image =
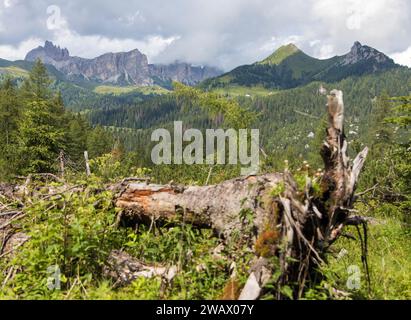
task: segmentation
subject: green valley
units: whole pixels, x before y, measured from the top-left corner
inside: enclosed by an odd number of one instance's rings
[[[160,95],[169,93],[169,90],[166,89],[158,86],[136,87],[138,86],[115,86],[99,85],[101,86],[96,86],[93,91],[94,92],[96,93],[105,95],[106,94],[112,94],[118,96],[123,94],[134,93],[132,92],[139,93],[146,95]]]

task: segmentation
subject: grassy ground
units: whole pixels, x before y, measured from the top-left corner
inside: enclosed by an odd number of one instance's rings
[[[122,87],[118,86],[111,86],[103,85],[101,86],[97,86],[94,90],[95,93],[100,94],[104,94],[102,95],[109,94],[116,95],[116,96],[133,92],[137,92],[146,95],[155,94],[157,95],[166,94],[170,92],[166,89],[156,86],[139,87],[133,86],[126,86]]]
[[[117,96],[134,92],[139,93],[146,95],[154,94],[158,95],[167,94],[171,91],[157,86],[140,87],[132,86],[126,86],[122,87],[118,86],[111,86],[103,85],[101,86],[97,86],[94,90],[95,93],[104,95],[109,94],[115,95]],[[275,94],[277,92],[274,90],[268,89],[261,87],[230,86],[228,87],[215,89],[212,91],[222,95],[227,95],[233,97],[237,97],[241,96],[244,97],[263,96],[267,96]]]
[[[212,89],[214,90],[212,91],[222,95],[226,95],[234,97],[241,96],[247,97],[260,96],[267,96],[272,95],[276,93],[276,91],[271,89],[267,89],[263,87],[257,87],[259,86],[254,87],[236,86],[228,86],[228,87]]]
[[[234,239],[218,251],[220,240],[213,236],[211,230],[200,230],[182,222],[171,227],[141,226],[137,229],[117,228],[115,222],[118,211],[114,208],[111,192],[101,192],[103,185],[101,179],[93,176],[88,182],[78,180],[77,185],[88,185],[83,192],[62,194],[46,200],[31,199],[23,217],[13,223],[14,230],[30,236],[30,240],[12,257],[0,258],[0,299],[199,299],[218,299],[224,296],[228,284],[232,283],[232,287],[241,288],[246,281],[253,254],[246,244]],[[357,204],[356,208],[361,214],[375,218],[368,229],[368,261],[371,280],[371,287],[369,292],[361,258],[361,245],[355,228],[348,228],[344,231],[357,239],[340,238],[332,247],[334,252],[328,255],[328,265],[322,267],[324,280],[306,292],[305,299],[411,299],[411,229],[403,220],[403,214],[395,205],[368,199]],[[124,287],[116,288],[113,281],[103,275],[101,271],[111,250],[122,250],[147,264],[177,266],[180,270],[171,284],[163,285],[160,278],[141,278]],[[63,272],[60,290],[48,290],[49,266],[59,266]],[[10,270],[17,272],[9,279]],[[231,278],[235,269],[235,281]],[[11,208],[16,204],[10,203]]]
[[[29,72],[25,70],[14,66],[9,66],[11,67],[0,67],[0,74],[2,74],[2,73],[10,75],[12,77],[20,78],[24,78],[28,77],[29,73]]]
[[[411,299],[411,230],[409,226],[403,222],[397,211],[396,207],[386,204],[378,205],[372,202],[365,206],[361,204],[357,207],[364,212],[368,211],[367,215],[375,217],[375,222],[369,224],[368,241],[368,260],[371,282],[371,287],[369,292],[368,289],[364,271],[361,260],[361,251],[356,229],[351,227],[345,231],[357,237],[357,241],[346,239],[341,239],[336,244],[335,248],[339,254],[329,260],[329,265],[326,269],[326,273],[329,277],[329,281],[336,287],[344,291],[348,291],[352,293],[352,297],[358,299]],[[349,282],[353,280],[353,269],[349,269],[350,266],[357,266],[361,272],[358,290],[348,290]]]

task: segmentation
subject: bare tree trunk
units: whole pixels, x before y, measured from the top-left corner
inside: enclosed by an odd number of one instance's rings
[[[88,151],[84,151],[84,155],[86,168],[86,175],[89,176],[91,175],[90,167],[89,162]]]
[[[65,171],[64,156],[64,152],[62,149],[59,154],[59,161],[60,171],[60,175],[61,179],[64,179]]]

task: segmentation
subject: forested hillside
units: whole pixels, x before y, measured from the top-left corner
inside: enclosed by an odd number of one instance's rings
[[[393,70],[359,77],[353,76],[338,82],[313,82],[305,86],[287,90],[279,91],[269,96],[255,95],[234,97],[244,107],[256,114],[257,118],[251,127],[260,129],[262,138],[261,144],[264,150],[270,150],[274,156],[275,168],[279,170],[285,159],[300,161],[306,158],[316,150],[323,139],[324,129],[321,125],[324,114],[323,96],[318,93],[321,85],[327,88],[340,88],[345,93],[344,97],[347,104],[346,115],[347,135],[357,144],[366,143],[369,138],[369,129],[370,119],[378,107],[379,96],[399,96],[406,95],[410,92],[411,71],[407,68],[397,68]],[[100,107],[89,112],[87,116],[93,124],[98,124],[104,126],[132,129],[126,132],[139,132],[140,140],[150,141],[151,129],[156,128],[168,127],[173,121],[182,120],[186,126],[201,129],[217,127],[223,122],[221,116],[209,116],[198,108],[188,108],[183,104],[178,102],[173,95],[159,97],[134,104],[120,104],[108,106],[104,104]],[[127,143],[127,149],[135,149],[139,146]],[[144,153],[144,149],[138,151]]]
[[[335,82],[351,76],[360,76],[374,73],[377,71],[385,71],[398,67],[392,59],[375,49],[357,42],[355,42],[348,54],[341,56],[337,56],[327,59],[317,59],[309,56],[292,44],[281,47],[271,55],[262,61],[249,65],[240,66],[229,72],[218,77],[206,80],[202,84],[202,88],[209,89],[234,86],[244,86],[248,87],[259,86],[272,89],[286,89],[293,88],[304,85],[313,81]]]

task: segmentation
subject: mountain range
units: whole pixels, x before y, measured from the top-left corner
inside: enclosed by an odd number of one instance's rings
[[[219,69],[207,66],[194,66],[190,64],[182,62],[176,62],[172,64],[149,64],[147,57],[137,49],[127,52],[111,53],[107,53],[92,59],[88,59],[71,56],[67,48],[61,48],[55,45],[51,41],[46,41],[44,45],[30,51],[25,57],[25,61],[33,62],[39,59],[45,63],[53,66],[67,77],[68,80],[75,81],[88,81],[99,83],[121,85],[148,86],[156,85],[165,86],[170,85],[170,81],[177,81],[189,85],[194,85],[208,78],[217,76],[222,73]]]
[[[216,88],[222,88],[232,86],[260,86],[275,89],[287,89],[299,86],[315,81],[323,81],[327,82],[338,81],[350,76],[359,76],[400,67],[390,58],[381,52],[368,46],[363,45],[359,42],[355,42],[351,49],[347,54],[326,59],[317,59],[306,54],[293,44],[289,44],[281,47],[268,57],[263,60],[250,65],[240,66],[229,72],[215,78],[204,81],[202,86],[209,89]]]
[[[57,80],[57,85],[62,92],[67,102],[78,95],[77,90],[83,90],[82,95],[89,96],[91,91],[100,94],[140,93],[145,90],[144,94],[163,94],[162,88],[171,89],[173,80],[192,86],[197,85],[206,90],[213,90],[237,95],[260,94],[270,94],[274,91],[299,87],[317,81],[328,83],[339,81],[345,78],[376,74],[398,68],[410,71],[410,69],[397,64],[385,54],[371,47],[355,42],[347,54],[326,59],[319,59],[309,56],[293,44],[283,45],[266,58],[249,65],[240,66],[228,72],[224,73],[216,67],[208,66],[195,66],[188,63],[180,62],[169,64],[149,64],[146,56],[137,49],[127,52],[107,53],[93,59],[89,59],[71,56],[68,50],[55,45],[47,40],[44,45],[36,48],[27,53],[24,61],[9,61],[0,59],[0,79],[3,74],[10,74],[16,78],[22,78],[27,75],[33,64],[37,59],[41,59],[46,65],[50,74]],[[153,91],[143,88],[160,88]]]
[[[127,150],[146,150],[153,128],[167,128],[175,121],[183,121],[187,127],[203,129],[217,127],[222,119],[195,106],[188,108],[169,92],[171,81],[175,80],[236,99],[258,115],[255,126],[260,129],[264,147],[290,159],[296,158],[308,153],[314,142],[313,135],[320,137],[322,131],[320,126],[323,113],[324,97],[318,94],[320,86],[327,89],[336,88],[343,90],[346,107],[346,120],[350,130],[346,132],[354,138],[365,133],[374,112],[377,99],[383,92],[389,96],[402,96],[410,94],[411,69],[397,64],[385,54],[371,47],[355,42],[347,54],[326,59],[319,59],[309,56],[293,44],[284,45],[264,59],[248,65],[240,66],[224,74],[212,67],[198,67],[178,62],[168,65],[149,64],[146,56],[137,50],[123,53],[108,53],[93,59],[72,57],[67,49],[62,49],[47,41],[46,44],[29,52],[25,60],[17,61],[0,60],[0,79],[6,74],[10,74],[19,82],[27,77],[36,59],[43,60],[53,80],[53,89],[60,92],[67,108],[85,115],[93,125],[101,125],[115,131],[124,142]],[[150,153],[141,153],[143,158],[150,159]],[[290,148],[295,151],[287,153]]]

